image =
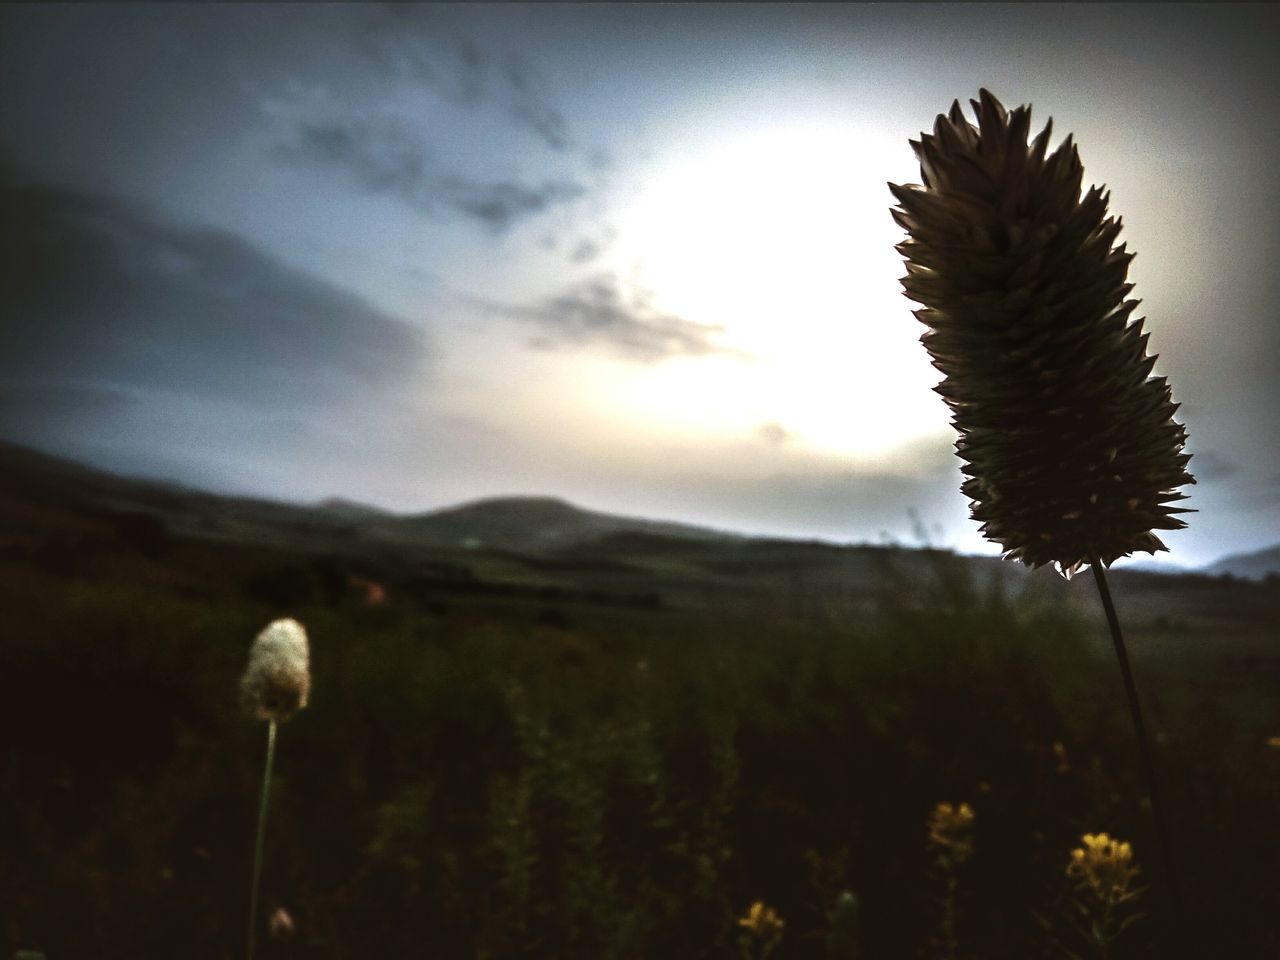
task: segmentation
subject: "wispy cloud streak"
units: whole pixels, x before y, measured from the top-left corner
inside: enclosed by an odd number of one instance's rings
[[[271,106],[282,121],[283,138],[275,143],[271,152],[279,159],[342,170],[367,193],[390,195],[430,217],[449,212],[474,220],[499,233],[525,219],[582,197],[586,189],[574,180],[548,179],[532,184],[507,179],[483,180],[446,170],[411,127],[394,117],[366,119],[350,114],[291,117],[281,104]]]
[[[366,10],[360,47],[368,58],[393,78],[416,82],[455,106],[474,108],[490,102],[504,110],[515,123],[537,136],[545,145],[556,151],[565,151],[574,145],[567,120],[556,104],[540,72],[528,59],[513,51],[499,54],[459,30],[445,9],[413,4],[378,4]]]
[[[604,273],[533,305],[517,306],[489,303],[484,305],[501,316],[536,326],[539,332],[529,343],[539,349],[573,349],[602,346],[629,360],[650,364],[674,357],[725,355],[746,359],[746,354],[716,341],[723,327],[701,324],[655,309],[643,294],[624,295],[616,275]]]

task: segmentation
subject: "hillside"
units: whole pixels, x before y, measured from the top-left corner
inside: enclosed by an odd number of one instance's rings
[[[1131,838],[1145,869],[1157,869],[1135,791],[1132,748],[1109,638],[1090,579],[939,551],[739,537],[580,510],[559,500],[511,497],[408,518],[347,502],[294,506],[121,478],[10,446],[0,446],[0,722],[9,733],[7,789],[0,800],[0,898],[21,925],[8,937],[52,956],[162,956],[176,942],[195,960],[234,955],[227,918],[242,912],[247,832],[261,773],[261,734],[236,711],[246,643],[267,621],[289,615],[311,635],[314,702],[284,730],[281,790],[273,792],[272,889],[299,924],[298,956],[409,956],[425,941],[451,956],[741,956],[723,936],[736,915],[761,898],[810,936],[785,955],[821,960],[829,905],[847,888],[868,904],[864,956],[926,956],[918,894],[931,881],[925,819],[939,799],[973,803],[981,824],[969,882],[973,916],[1007,911],[1015,947],[966,956],[1040,956],[1041,911],[1056,902],[1066,856],[1086,828]],[[1193,899],[1213,921],[1235,907],[1254,850],[1275,848],[1275,783],[1255,772],[1272,759],[1280,670],[1273,637],[1280,597],[1277,583],[1118,571],[1111,578],[1173,801],[1174,831],[1192,863]],[[1269,956],[1276,895],[1263,887],[1222,956]],[[642,925],[650,947],[619,955],[608,948]],[[581,950],[580,917],[602,917],[589,950]],[[512,896],[520,913],[491,910]],[[125,868],[139,884],[115,882]]]
[[[498,497],[419,515],[398,515],[351,501],[333,499],[311,506],[212,494],[159,482],[120,477],[10,444],[0,443],[0,554],[65,567],[77,558],[139,554],[161,559],[175,543],[222,545],[248,558],[243,576],[276,598],[307,597],[317,590],[332,592],[334,576],[369,578],[434,604],[452,596],[480,603],[499,596],[511,602],[565,601],[610,605],[689,608],[756,603],[764,599],[790,615],[814,615],[829,623],[855,619],[874,606],[886,580],[933,585],[907,595],[911,603],[926,604],[972,588],[1020,592],[1032,589],[1071,604],[1090,620],[1101,616],[1087,577],[1068,584],[1047,569],[1035,571],[991,557],[958,557],[945,551],[734,536],[696,526],[605,514],[546,497]],[[1277,591],[1262,584],[1232,583],[1201,573],[1164,574],[1139,570],[1113,570],[1109,578],[1139,656],[1146,648],[1164,655],[1192,651],[1186,639],[1198,634],[1243,643],[1249,651],[1261,649],[1277,611]]]
[[[1227,555],[1205,568],[1205,572],[1212,575],[1228,574],[1233,576],[1260,581],[1270,575],[1280,576],[1280,544],[1255,552]]]
[[[728,542],[744,538],[693,525],[614,515],[583,509],[550,496],[492,498],[421,514],[400,515],[372,506],[337,497],[306,505],[248,497],[218,495],[158,481],[122,477],[10,443],[0,442],[0,496],[16,512],[19,508],[15,498],[27,505],[55,503],[84,518],[105,512],[140,512],[154,517],[175,533],[325,549],[346,549],[357,543],[421,547],[539,551],[565,549],[613,536],[630,534],[698,541]]]
[[[486,499],[425,514],[384,519],[374,527],[378,533],[391,538],[439,546],[486,547],[520,550],[543,550],[564,548],[620,534],[633,533],[689,540],[727,540],[740,538],[691,525],[620,516],[582,509],[558,498],[544,497],[505,497]]]

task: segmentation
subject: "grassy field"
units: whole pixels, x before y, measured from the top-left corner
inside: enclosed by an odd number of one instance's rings
[[[1280,597],[1276,584],[1119,573],[1114,584],[1156,740],[1185,902],[1175,917],[1161,907],[1161,877],[1121,689],[1091,585],[929,551],[621,534],[540,552],[370,542],[287,518],[268,536],[270,510],[239,528],[200,517],[183,497],[148,509],[80,487],[13,481],[0,486],[0,704],[6,748],[0,774],[0,946],[43,950],[48,958],[241,957],[264,730],[239,713],[235,688],[253,635],[275,616],[296,616],[312,636],[313,703],[281,729],[263,883],[263,917],[284,907],[297,929],[289,940],[262,940],[262,957],[633,958],[1028,957],[1094,956],[1066,867],[1083,833],[1105,831],[1131,842],[1147,890],[1110,956],[1271,957],[1280,945],[1280,748],[1280,660],[1273,644]],[[943,801],[973,808],[969,857],[930,840],[927,819]],[[738,923],[761,900],[786,924],[768,937]],[[832,915],[846,890],[858,899],[857,923]]]

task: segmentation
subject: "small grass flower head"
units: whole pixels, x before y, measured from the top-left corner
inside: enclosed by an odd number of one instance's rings
[[[1114,905],[1136,898],[1138,892],[1134,885],[1140,869],[1134,864],[1131,844],[1111,838],[1107,833],[1084,834],[1081,847],[1074,848],[1067,869],[1067,875],[1089,889],[1104,903]]]
[[[954,863],[959,864],[968,858],[973,851],[973,838],[972,834],[975,817],[974,811],[968,803],[962,803],[957,806],[947,802],[941,802],[934,808],[927,821],[930,842],[940,853],[948,856]]]
[[[279,906],[272,914],[268,922],[268,928],[273,940],[284,941],[291,939],[296,931],[294,920],[287,910],[283,906]]]
[[[280,619],[269,624],[255,639],[251,647],[248,665],[240,681],[240,689],[245,706],[257,719],[277,722],[285,720],[307,705],[310,683],[308,638],[302,625],[293,619]]]

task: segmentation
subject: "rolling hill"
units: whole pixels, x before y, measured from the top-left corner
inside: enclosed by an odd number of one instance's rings
[[[1222,558],[1205,568],[1204,572],[1213,575],[1226,574],[1247,579],[1261,580],[1270,575],[1280,576],[1280,544],[1254,552],[1234,554]]]
[[[552,497],[491,498],[431,512],[403,515],[336,497],[310,506],[215,494],[152,480],[122,477],[0,441],[0,554],[19,558],[43,549],[46,555],[87,550],[158,552],[169,541],[201,542],[270,553],[281,566],[333,560],[432,592],[524,591],[529,596],[655,597],[679,605],[735,596],[803,596],[822,606],[841,600],[851,611],[867,603],[887,565],[922,584],[937,575],[941,559],[953,575],[1012,588],[1031,581],[1080,603],[1088,616],[1096,614],[1090,591],[1064,582],[1049,570],[1032,572],[994,557],[954,557],[945,551],[748,537],[696,526],[590,511]],[[1262,584],[1228,584],[1212,573],[1259,579],[1277,563],[1277,550],[1220,561],[1207,571],[1171,573],[1119,569],[1109,577],[1135,628],[1146,621],[1157,634],[1198,625],[1252,633],[1273,615],[1275,593]]]
[[[432,512],[403,515],[337,497],[310,506],[249,497],[218,495],[165,482],[116,475],[10,443],[0,442],[0,506],[5,522],[22,524],[20,514],[35,505],[57,506],[84,520],[105,514],[139,513],[153,517],[175,533],[209,538],[325,548],[378,543],[408,547],[534,551],[566,550],[622,534],[690,541],[735,542],[746,538],[693,525],[619,516],[583,509],[554,497],[494,497]]]
[[[620,516],[583,509],[555,497],[502,497],[484,499],[459,506],[417,515],[386,518],[373,526],[378,532],[390,538],[440,546],[487,547],[520,550],[547,550],[561,549],[625,533],[638,533],[670,538],[696,540],[730,540],[742,538],[692,525]]]

